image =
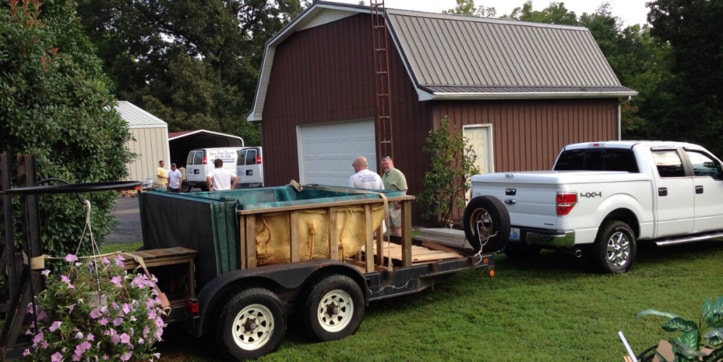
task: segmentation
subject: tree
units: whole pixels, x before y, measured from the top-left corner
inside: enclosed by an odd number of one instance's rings
[[[441,122],[439,129],[430,131],[423,151],[430,157],[430,168],[425,174],[423,181],[423,190],[417,197],[424,211],[422,215],[425,219],[433,220],[439,225],[445,226],[451,221],[457,221],[459,209],[465,209],[465,195],[471,186],[470,177],[475,174],[479,173],[479,169],[475,166],[476,154],[461,133],[449,128],[449,120],[446,116]]]
[[[9,6],[0,7],[0,77],[0,151],[11,155],[28,153],[36,155],[37,179],[59,178],[74,183],[121,180],[127,174],[126,165],[132,155],[124,147],[130,136],[127,125],[114,110],[115,100],[109,90],[107,77],[103,74],[100,62],[83,32],[72,1],[59,0],[43,4],[36,0],[11,0]],[[47,195],[39,197],[42,225],[41,241],[45,251],[55,256],[75,251],[82,234],[86,236],[80,252],[88,253],[88,233],[83,234],[86,215],[85,208],[74,195]],[[109,232],[112,219],[110,211],[114,205],[116,194],[112,192],[92,193],[92,229],[100,239]]]
[[[131,101],[168,122],[170,131],[188,130],[200,128],[240,135],[250,144],[249,139],[260,140],[260,131],[257,124],[248,124],[245,119],[251,108],[266,41],[301,11],[300,0],[212,0],[199,2],[195,0],[80,0],[78,9],[87,31],[96,46],[110,76],[115,81],[117,97]]]
[[[652,35],[671,45],[673,56],[672,75],[665,86],[670,90],[669,103],[659,105],[664,108],[657,134],[662,137],[673,137],[702,144],[718,155],[723,154],[723,144],[719,141],[723,130],[723,104],[721,98],[723,94],[723,20],[723,2],[707,0],[658,0],[650,3],[649,21],[652,25]]]
[[[474,0],[457,0],[457,5],[454,9],[444,10],[441,12],[444,14],[449,14],[466,15],[482,17],[496,17],[496,9],[493,7],[485,7],[481,5],[478,7],[476,7]]]

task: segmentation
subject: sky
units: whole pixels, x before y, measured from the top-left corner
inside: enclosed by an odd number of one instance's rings
[[[607,2],[611,5],[611,11],[612,15],[621,19],[625,26],[647,23],[646,19],[648,10],[644,4],[651,0],[532,0],[532,10],[541,10],[545,8],[553,1],[564,3],[565,8],[576,13],[578,17],[584,12],[593,13],[602,3]],[[457,5],[456,0],[384,0],[385,7],[390,8],[415,10],[439,13],[443,10],[453,9]],[[526,0],[475,0],[475,6],[494,7],[498,17],[510,14],[515,7],[522,7]],[[359,0],[328,0],[342,3],[359,4]],[[371,0],[363,0],[363,4],[369,4]]]

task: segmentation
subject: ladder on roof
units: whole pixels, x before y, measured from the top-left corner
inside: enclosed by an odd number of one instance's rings
[[[388,32],[386,24],[386,20],[384,4],[384,0],[370,0],[370,7],[375,73],[375,92],[376,112],[375,123],[377,142],[377,151],[378,167],[381,172],[381,159],[387,155],[393,158],[392,151],[392,139],[391,84],[389,68],[388,41]]]

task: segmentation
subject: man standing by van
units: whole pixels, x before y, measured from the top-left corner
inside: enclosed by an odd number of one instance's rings
[[[235,189],[237,182],[238,184],[239,177],[235,174],[230,171],[223,169],[223,161],[220,159],[216,159],[214,162],[214,170],[207,175],[206,180],[209,190],[211,191],[228,190]]]
[[[168,190],[172,192],[176,192],[176,193],[180,192],[183,181],[182,179],[182,175],[181,171],[177,169],[176,163],[172,163],[171,170],[168,175],[169,179]]]
[[[157,168],[155,181],[159,189],[167,189],[168,183],[168,176],[167,172],[164,167],[165,164],[163,160],[161,160],[160,159],[158,168]]]

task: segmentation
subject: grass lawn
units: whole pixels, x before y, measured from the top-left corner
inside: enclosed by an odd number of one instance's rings
[[[621,275],[605,275],[588,272],[580,259],[548,251],[533,259],[523,260],[509,259],[501,253],[497,258],[496,276],[492,278],[478,271],[458,273],[430,290],[413,295],[370,304],[358,333],[342,340],[324,343],[308,343],[296,326],[291,325],[285,340],[277,351],[260,359],[266,361],[346,361],[350,360],[381,361],[411,360],[416,361],[622,361],[626,351],[617,333],[622,330],[636,354],[659,341],[674,336],[660,329],[665,320],[658,317],[635,318],[636,313],[648,308],[675,313],[697,322],[704,299],[723,295],[723,240],[700,243],[662,248],[644,247],[638,251],[638,261],[632,271]],[[171,330],[160,348],[165,360],[180,361],[213,361],[208,341],[200,341]]]

